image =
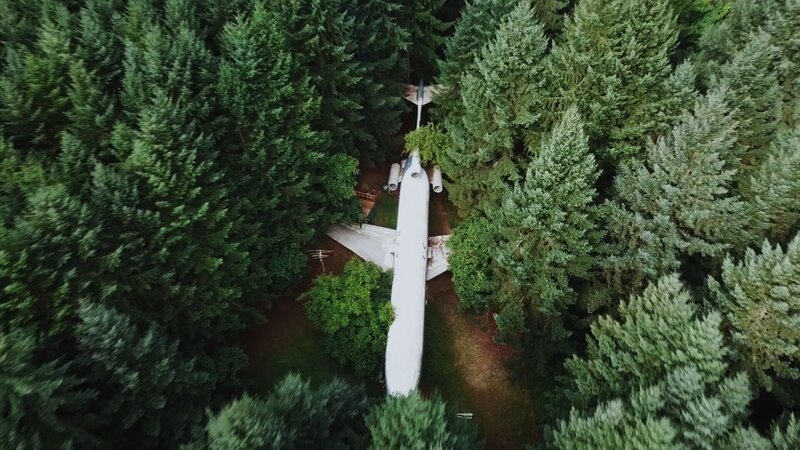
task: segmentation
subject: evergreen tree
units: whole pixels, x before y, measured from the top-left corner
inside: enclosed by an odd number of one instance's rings
[[[180,354],[177,342],[170,340],[158,326],[141,327],[136,325],[131,318],[115,309],[97,304],[85,303],[80,307],[80,322],[75,331],[80,353],[80,361],[89,368],[93,383],[101,390],[98,398],[103,400],[94,407],[108,422],[101,434],[118,448],[174,448],[191,436],[193,430],[203,419],[203,406],[208,404],[210,390],[214,381],[211,375],[202,371],[194,361]]]
[[[409,45],[409,35],[396,20],[403,6],[398,0],[348,0],[347,7],[354,17],[353,40],[357,43],[356,60],[361,62],[364,68],[364,74],[357,88],[362,94],[362,114],[364,118],[364,126],[371,138],[363,144],[361,155],[361,160],[366,163],[384,161],[401,124],[400,116],[406,109],[403,97],[403,85],[401,81],[405,79],[407,71],[406,61],[403,56]]]
[[[182,336],[208,338],[236,326],[235,303],[241,295],[239,283],[245,254],[239,243],[231,240],[233,226],[237,223],[230,211],[216,144],[219,132],[213,92],[216,75],[216,62],[195,33],[186,28],[178,28],[173,35],[158,27],[151,27],[141,46],[132,43],[124,82],[130,115],[124,134],[117,129],[113,141],[115,154],[124,158],[123,164],[94,173],[93,206],[103,213],[105,256],[102,269],[110,280],[103,295],[125,303],[152,320],[165,325]]]
[[[784,0],[766,0],[755,2],[748,0],[730,0],[729,9],[722,20],[715,25],[706,28],[699,41],[700,46],[699,58],[708,68],[707,73],[714,73],[719,66],[729,61],[738,50],[742,48],[750,39],[752,33],[756,32],[767,24],[771,12],[779,8],[779,4]]]
[[[454,181],[448,185],[450,199],[463,211],[477,209],[485,212],[498,204],[507,190],[500,186],[516,180],[516,160],[522,156],[522,141],[532,135],[532,142],[541,129],[540,112],[544,105],[542,90],[544,66],[541,62],[548,45],[543,30],[529,6],[523,2],[504,19],[494,40],[485,47],[472,68],[461,80],[462,116],[457,122],[447,122],[448,131],[454,143],[441,162],[443,171]]]
[[[37,329],[48,335],[55,336],[68,331],[74,319],[78,299],[91,294],[97,281],[87,264],[87,260],[97,257],[97,241],[99,234],[92,212],[87,205],[69,195],[63,185],[53,184],[29,193],[26,197],[26,209],[17,216],[13,226],[7,230],[0,229],[0,282],[3,294],[0,298],[0,320],[9,327]]]
[[[784,121],[791,126],[797,126],[800,121],[800,31],[798,25],[800,21],[800,2],[796,0],[785,0],[783,5],[774,9],[768,20],[766,28],[772,37],[772,44],[781,49],[780,61],[777,67],[778,78],[781,85],[782,96],[784,105]]]
[[[113,98],[119,89],[122,77],[122,65],[124,49],[123,37],[120,31],[125,2],[121,0],[86,0],[84,5],[78,13],[77,21],[79,21],[76,52],[97,79],[97,83],[106,95]]]
[[[433,111],[434,117],[447,125],[460,120],[461,108],[461,80],[464,74],[471,70],[474,62],[488,42],[493,40],[503,18],[514,9],[515,3],[504,0],[471,0],[465,4],[460,17],[454,27],[453,35],[446,39],[444,52],[445,57],[439,61],[437,82],[442,88],[437,96]]]
[[[560,421],[552,439],[555,449],[629,449],[648,448],[671,449],[688,448],[711,449],[719,448],[734,449],[772,449],[769,440],[743,423],[751,397],[748,379],[742,374],[729,378],[717,379],[710,382],[702,380],[695,367],[689,367],[673,371],[662,383],[635,391],[628,397],[603,403],[585,415],[573,409],[568,420]]]
[[[759,254],[749,248],[740,262],[727,257],[723,264],[720,282],[710,277],[709,285],[716,303],[724,313],[731,330],[736,356],[761,386],[770,391],[781,391],[780,385],[786,381],[800,379],[800,236],[796,236],[783,252],[780,246],[772,247],[766,240]]]
[[[581,0],[576,7],[573,18],[566,25],[563,41],[553,49],[549,74],[550,83],[554,92],[555,103],[551,108],[561,112],[571,105],[576,105],[586,121],[587,131],[592,141],[604,149],[606,157],[616,161],[637,155],[641,144],[647,136],[666,131],[686,100],[667,89],[671,70],[669,59],[677,39],[676,20],[669,3],[659,0]]]
[[[721,316],[716,312],[700,316],[689,294],[676,275],[669,275],[648,286],[640,295],[631,295],[630,300],[619,304],[619,320],[612,317],[602,317],[592,326],[585,357],[572,356],[565,364],[570,374],[571,384],[570,394],[576,407],[582,410],[616,398],[623,398],[641,388],[646,388],[661,381],[674,371],[686,367],[696,368],[700,385],[713,384],[724,376],[726,369],[725,358],[728,353],[720,328]]]
[[[405,0],[398,12],[398,24],[408,33],[407,66],[410,72],[429,80],[433,78],[439,56],[439,50],[444,44],[444,34],[450,26],[438,18],[438,14],[446,0]]]
[[[447,411],[445,402],[436,396],[430,400],[424,400],[418,392],[405,396],[390,396],[381,404],[373,408],[366,420],[372,439],[371,449],[416,449],[431,448],[454,449],[475,449],[483,447],[475,430],[469,422],[456,418],[454,413]]]
[[[68,373],[69,366],[56,361],[42,362],[35,356],[42,346],[29,332],[20,327],[10,332],[0,332],[0,433],[7,448],[20,449],[37,449],[41,448],[70,449],[75,445],[95,445],[96,441],[85,428],[87,417],[82,417],[80,412],[95,393],[82,387],[83,381]],[[4,328],[13,328],[4,322]]]
[[[591,253],[595,231],[592,202],[596,194],[593,185],[599,175],[593,156],[589,153],[588,141],[581,118],[575,108],[570,108],[545,142],[529,166],[524,184],[518,185],[506,200],[499,214],[499,235],[504,242],[497,249],[497,264],[515,287],[514,301],[530,302],[536,310],[550,319],[546,326],[555,337],[566,337],[559,319],[574,300],[574,294],[569,281],[574,277],[585,277],[593,264]]]
[[[766,160],[760,164],[742,191],[742,197],[747,201],[750,212],[750,225],[754,235],[761,237],[765,236],[783,243],[800,223],[800,179],[796,176],[800,171],[800,127],[793,131],[780,136],[770,146]]]
[[[79,63],[74,63],[70,68],[70,83],[67,93],[72,108],[65,113],[70,123],[66,126],[66,131],[86,145],[95,149],[94,153],[99,160],[113,162],[111,155],[109,154],[110,140],[116,117],[116,106],[113,99],[103,92],[103,86],[95,75],[88,71],[84,65]]]
[[[296,375],[290,374],[279,383],[266,399],[256,398],[246,395],[230,403],[221,411],[210,419],[207,428],[207,444],[200,447],[216,450],[335,448],[363,448],[366,443],[366,429],[363,416],[366,412],[368,403],[363,387],[350,385],[338,379],[313,390],[307,381],[303,381]]]
[[[611,286],[619,292],[635,292],[649,281],[678,269],[684,255],[701,255],[707,257],[720,257],[729,249],[747,242],[750,237],[745,229],[747,221],[745,204],[728,192],[735,172],[730,168],[739,161],[734,154],[736,123],[724,100],[726,90],[716,90],[696,102],[693,114],[685,113],[679,124],[674,127],[670,135],[647,145],[643,161],[623,165],[614,185],[615,197],[603,205],[603,214],[607,224],[609,243],[606,247],[605,271]]]
[[[26,151],[36,151],[52,155],[56,153],[58,132],[66,126],[67,118],[65,114],[69,109],[69,98],[65,93],[68,84],[68,73],[72,58],[70,45],[71,35],[69,28],[69,12],[61,5],[52,4],[43,9],[36,42],[31,48],[7,48],[4,71],[0,76],[0,127],[12,144]]]
[[[565,11],[570,1],[564,0],[533,0],[532,4],[538,20],[545,28],[550,36],[558,35],[563,27]]]
[[[38,188],[46,184],[50,180],[39,159],[34,157],[24,157],[4,139],[0,136],[0,228],[4,226],[11,227],[16,218],[24,209],[27,202],[27,195],[32,193]]]
[[[286,35],[264,6],[256,5],[250,16],[226,25],[221,36],[222,57],[218,88],[225,106],[233,118],[229,170],[236,177],[231,180],[231,198],[238,199],[232,211],[242,224],[234,230],[233,240],[241,243],[249,255],[246,271],[242,273],[241,284],[246,295],[258,295],[262,302],[287,288],[303,270],[305,262],[305,248],[317,225],[309,197],[317,194],[310,192],[310,170],[320,162],[319,137],[309,126],[319,109],[319,100],[313,93],[308,77],[288,49]]]
[[[737,142],[734,152],[742,164],[735,166],[739,171],[739,178],[746,177],[752,167],[764,158],[764,154],[775,135],[782,115],[782,106],[777,78],[774,70],[779,56],[779,49],[770,43],[770,36],[763,31],[751,35],[747,43],[732,56],[731,60],[720,68],[719,77],[712,80],[711,84],[718,88],[723,85],[728,87],[726,99],[735,119],[738,123]]]

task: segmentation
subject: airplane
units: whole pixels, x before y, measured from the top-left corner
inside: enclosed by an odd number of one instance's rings
[[[365,260],[373,262],[385,270],[393,270],[391,301],[395,316],[388,333],[385,361],[385,380],[388,394],[398,396],[408,395],[417,389],[421,371],[423,346],[426,282],[448,270],[448,250],[446,245],[449,235],[428,237],[429,196],[431,188],[437,193],[442,191],[441,171],[434,166],[432,179],[421,165],[419,153],[415,148],[402,164],[393,164],[390,170],[388,187],[392,192],[400,186],[400,190],[396,230],[367,224],[355,225],[334,225],[326,232],[329,236]],[[422,106],[430,102],[435,92],[434,87],[425,87],[421,80],[419,86],[407,88],[405,97],[417,106],[417,129],[420,125]]]

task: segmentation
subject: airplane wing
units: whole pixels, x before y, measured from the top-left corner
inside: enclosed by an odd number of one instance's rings
[[[389,270],[393,268],[393,249],[396,237],[396,231],[392,229],[366,224],[359,225],[333,225],[327,230],[326,234],[365,260],[376,264],[385,270]]]
[[[428,248],[429,256],[426,280],[430,280],[443,273],[449,269],[448,261],[449,251],[446,245],[446,241],[450,238],[450,235],[429,237]]]

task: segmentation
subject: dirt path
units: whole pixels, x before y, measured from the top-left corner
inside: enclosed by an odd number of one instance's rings
[[[467,406],[474,415],[474,420],[487,439],[487,449],[508,449],[519,448],[538,439],[533,410],[528,390],[514,379],[512,368],[518,365],[519,353],[509,346],[497,344],[493,339],[495,328],[494,322],[486,316],[469,317],[458,311],[458,299],[453,289],[451,277],[449,273],[430,282],[428,286],[429,308],[439,313],[448,329],[454,352],[453,374],[463,386],[467,399]]]

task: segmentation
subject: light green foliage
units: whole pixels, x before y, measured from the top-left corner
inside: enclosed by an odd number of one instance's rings
[[[792,414],[784,430],[776,426],[773,431],[772,442],[776,450],[789,450],[800,447],[800,424],[793,414]]]
[[[515,2],[504,0],[473,0],[466,3],[454,28],[453,35],[445,41],[445,58],[439,61],[439,75],[436,83],[444,88],[437,96],[433,111],[433,115],[437,120],[446,124],[455,121],[459,121],[462,113],[461,98],[461,83],[463,75],[472,69],[474,62],[488,42],[493,40],[503,18],[514,9]]]
[[[675,16],[669,3],[661,0],[582,0],[577,5],[572,19],[567,23],[562,41],[553,49],[550,60],[549,77],[554,100],[549,110],[562,111],[575,104],[586,121],[586,128],[591,140],[604,150],[604,156],[614,161],[622,160],[638,154],[642,143],[647,136],[667,130],[687,101],[668,89],[672,86],[668,82],[672,70],[668,60],[677,39],[677,32]]]
[[[91,380],[100,391],[95,411],[107,419],[101,435],[110,442],[128,442],[134,440],[144,447],[174,448],[190,436],[191,427],[199,425],[203,419],[202,406],[208,403],[214,379],[200,368],[196,362],[181,355],[176,341],[172,341],[159,326],[138,326],[126,315],[113,308],[97,304],[83,303],[80,309],[80,323],[77,327],[76,336],[80,351],[80,361],[90,369]]]
[[[447,246],[451,253],[448,259],[449,268],[453,276],[453,284],[460,301],[459,307],[466,310],[481,311],[485,310],[494,302],[499,290],[499,285],[495,267],[494,257],[499,236],[496,224],[487,218],[477,215],[472,215],[454,229],[451,238],[447,241]]]
[[[727,257],[723,264],[720,282],[710,277],[709,284],[716,305],[723,311],[730,326],[737,357],[761,386],[770,391],[780,390],[781,381],[800,379],[800,235],[789,243],[785,252],[778,246],[773,248],[766,240],[763,245],[760,254],[749,248],[740,262]]]
[[[779,48],[770,43],[770,36],[764,31],[750,35],[748,41],[739,51],[734,54],[729,62],[719,68],[719,76],[712,79],[711,84],[716,87],[725,86],[727,90],[726,100],[738,125],[736,146],[734,150],[736,157],[740,159],[740,164],[734,166],[739,172],[739,179],[747,177],[752,167],[762,160],[770,142],[775,136],[782,113],[782,107],[777,76],[774,70],[779,56]]]
[[[753,429],[744,426],[740,418],[746,412],[751,396],[747,378],[743,375],[707,382],[703,382],[694,368],[683,368],[672,373],[662,382],[653,386],[636,390],[623,401],[618,399],[603,403],[585,415],[573,408],[568,420],[560,421],[553,437],[554,447],[560,449],[603,449],[607,450],[628,449],[671,449],[694,448],[711,450],[718,448],[749,450],[758,449],[767,450],[771,448],[768,440]]]
[[[752,429],[745,427],[743,420],[752,396],[748,379],[744,374],[728,375],[726,361],[728,352],[720,329],[721,317],[716,311],[700,317],[688,293],[676,275],[662,278],[639,295],[620,305],[619,320],[604,316],[593,326],[585,358],[573,357],[566,362],[572,381],[574,406],[568,419],[560,421],[554,434],[553,441],[557,448],[571,449],[654,448],[735,448],[740,449],[769,448],[769,442]]]
[[[583,408],[626,395],[638,387],[647,387],[660,381],[673,371],[685,366],[695,367],[703,384],[714,382],[724,375],[726,368],[724,359],[728,351],[724,346],[723,336],[719,329],[722,317],[715,312],[700,316],[689,294],[676,275],[664,276],[646,288],[642,294],[631,296],[630,300],[621,302],[619,309],[619,320],[609,316],[599,318],[592,326],[591,336],[587,338],[587,349],[585,358],[574,356],[567,361],[566,366],[571,374],[573,389],[572,396],[578,406]]]
[[[357,374],[370,375],[379,371],[383,359],[389,327],[394,317],[390,302],[391,288],[391,274],[383,272],[376,264],[355,260],[347,263],[341,275],[323,275],[316,278],[313,287],[302,296],[306,302],[309,319],[325,334],[324,343],[329,352],[342,363],[352,366]]]
[[[566,9],[570,1],[564,0],[533,0],[532,4],[538,20],[543,24],[545,28],[551,36],[559,33],[563,27],[565,7]]]
[[[525,182],[516,186],[506,199],[498,215],[499,224],[498,231],[502,244],[497,249],[497,264],[514,286],[513,301],[530,302],[534,309],[553,321],[546,326],[554,336],[566,337],[558,319],[574,301],[574,293],[570,286],[570,279],[586,277],[594,263],[591,255],[595,232],[593,200],[596,193],[593,186],[599,174],[593,155],[589,154],[588,139],[583,128],[583,122],[576,108],[569,108],[529,165]]]
[[[746,231],[747,216],[744,203],[729,191],[734,174],[732,167],[739,162],[733,153],[737,125],[724,99],[727,93],[719,89],[696,101],[693,115],[686,113],[669,135],[647,145],[644,160],[623,165],[614,184],[615,197],[602,206],[610,241],[606,248],[605,273],[612,287],[620,292],[634,292],[661,275],[677,270],[683,255],[701,255],[709,257],[721,257],[729,249],[745,243],[750,237]]]
[[[452,145],[452,141],[447,134],[440,130],[436,124],[428,124],[410,132],[405,135],[405,145],[404,152],[409,153],[415,149],[419,150],[420,157],[422,162],[437,165],[445,153]]]
[[[754,229],[754,235],[761,237],[765,236],[783,243],[800,222],[800,179],[797,175],[800,171],[800,127],[791,132],[778,137],[769,147],[766,160],[761,163],[742,192],[742,196],[748,202],[751,213],[750,227]]]
[[[367,410],[367,399],[362,386],[351,386],[340,380],[336,379],[327,384],[315,389],[295,374],[290,374],[280,382],[266,398],[256,398],[246,395],[230,403],[210,419],[207,428],[207,444],[197,447],[218,450],[341,448],[365,448],[367,435],[363,416]]]
[[[781,49],[781,58],[777,68],[778,77],[781,84],[784,107],[784,120],[791,126],[797,126],[800,121],[800,26],[800,0],[785,0],[784,5],[775,9],[769,18],[767,29],[773,39],[773,44]]]
[[[390,396],[381,404],[373,408],[366,420],[372,439],[371,449],[412,449],[419,450],[432,448],[441,449],[477,449],[483,446],[470,422],[456,417],[455,412],[447,410],[445,402],[438,397],[426,401],[417,391],[407,396]]]
[[[452,146],[441,161],[443,171],[454,181],[448,185],[451,201],[464,212],[474,209],[486,212],[500,202],[506,190],[499,187],[505,182],[514,181],[516,159],[522,156],[523,140],[541,131],[540,116],[543,106],[544,66],[541,61],[548,45],[543,30],[529,6],[522,2],[503,20],[494,39],[483,49],[472,68],[461,78],[461,116],[455,120],[449,120],[444,124],[453,141]],[[489,184],[496,189],[485,189]]]
[[[57,361],[41,362],[36,355],[42,348],[42,344],[35,339],[32,334],[22,329],[17,329],[11,332],[0,332],[0,433],[3,437],[3,447],[13,449],[37,449],[41,448],[70,449],[76,444],[90,445],[95,443],[76,414],[96,394],[82,387],[82,381],[68,373],[68,366]]]
[[[706,27],[699,41],[700,52],[699,59],[708,67],[707,71],[712,74],[720,65],[725,63],[750,40],[750,36],[760,28],[765,26],[769,19],[770,12],[777,10],[779,5],[783,0],[764,0],[760,1],[742,0],[731,0],[729,8],[723,19],[713,26]]]

